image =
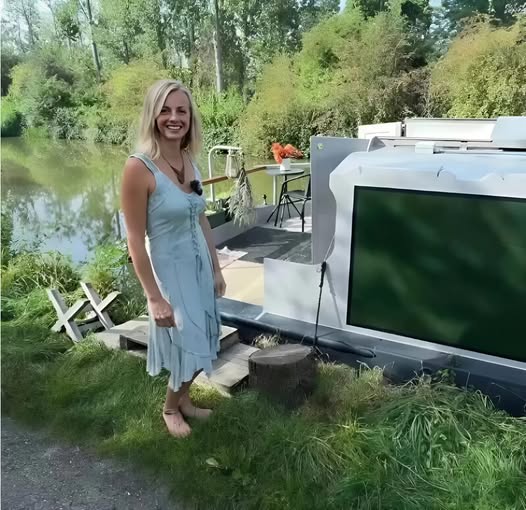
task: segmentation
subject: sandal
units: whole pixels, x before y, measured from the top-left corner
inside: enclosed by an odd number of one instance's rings
[[[179,438],[183,438],[189,436],[191,432],[191,428],[186,422],[182,414],[179,410],[175,409],[164,409],[163,412],[163,417],[169,433],[173,436]]]

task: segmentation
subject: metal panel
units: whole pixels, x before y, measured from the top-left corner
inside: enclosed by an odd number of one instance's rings
[[[413,138],[425,138],[439,140],[449,140],[453,139],[461,141],[491,141],[493,131],[496,121],[493,119],[435,119],[415,118],[405,120],[405,136]]]
[[[311,138],[311,178],[312,200],[312,263],[322,262],[328,250],[334,234],[336,213],[336,203],[333,195],[329,188],[330,173],[351,153],[359,151],[366,151],[369,141],[365,139],[357,139],[315,136]]]
[[[391,122],[389,123],[385,123],[366,125],[362,125],[358,126],[358,138],[363,139],[369,139],[375,136],[382,137],[397,137],[402,136],[402,122]]]

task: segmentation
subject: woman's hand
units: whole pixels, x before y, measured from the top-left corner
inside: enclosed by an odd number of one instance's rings
[[[215,291],[217,296],[220,297],[224,296],[226,289],[226,283],[224,279],[221,271],[217,271],[214,275],[214,281]]]
[[[150,299],[148,300],[150,312],[156,323],[157,327],[175,327],[175,321],[173,309],[168,301],[161,297],[156,299]]]

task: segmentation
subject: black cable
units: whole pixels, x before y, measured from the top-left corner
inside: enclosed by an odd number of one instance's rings
[[[323,288],[327,264],[326,260],[324,260],[321,265],[321,274],[319,288],[320,288],[318,301],[314,335],[313,340],[313,349],[316,355],[321,359],[325,358],[328,360],[329,356],[321,351],[318,346],[319,341],[318,334],[319,319]],[[348,351],[363,357],[371,358],[376,357],[373,351],[369,349],[355,348],[347,346]],[[339,342],[333,342],[333,344],[336,348],[336,350],[342,350]]]
[[[317,309],[314,338],[313,344],[313,348],[317,354],[321,356],[322,354],[318,346],[318,333],[319,319],[323,289],[325,273],[326,272],[327,262],[324,260],[321,265],[321,274],[319,288],[320,288]]]

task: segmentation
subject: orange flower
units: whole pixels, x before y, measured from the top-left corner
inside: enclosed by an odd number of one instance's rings
[[[273,143],[271,149],[274,156],[275,161],[279,164],[281,164],[284,158],[289,158],[298,159],[303,157],[303,153],[290,144],[285,145],[285,147],[278,143]]]
[[[283,147],[278,143],[273,143],[272,146],[272,150],[274,157],[275,161],[279,164],[281,164],[283,157],[282,155],[283,151]]]

